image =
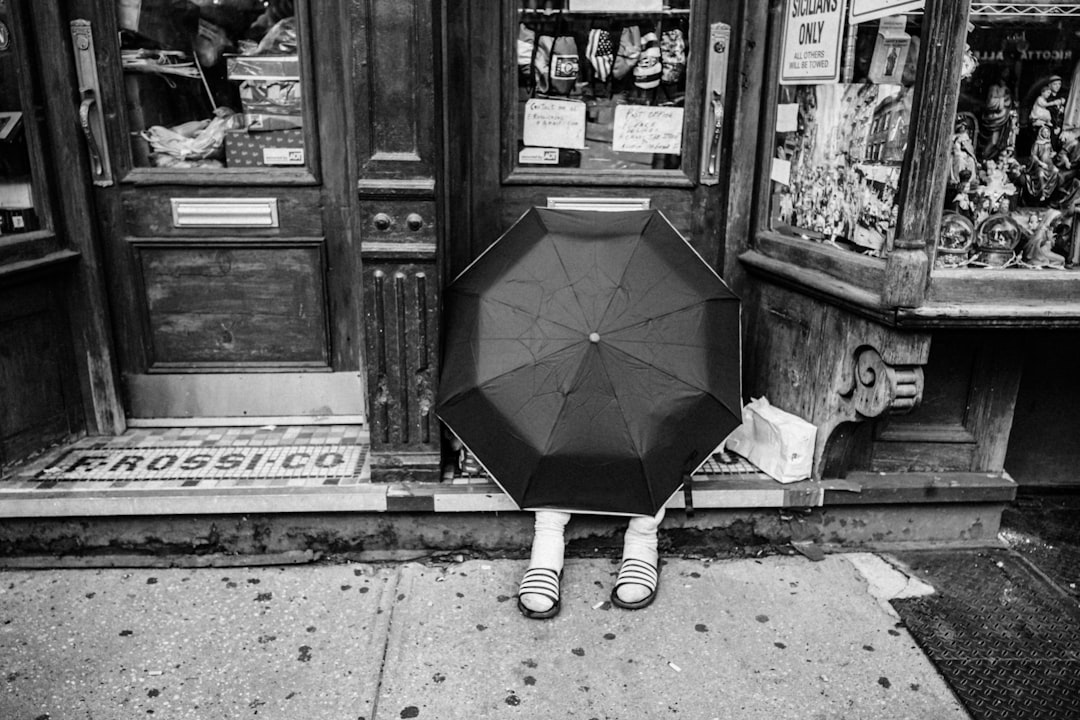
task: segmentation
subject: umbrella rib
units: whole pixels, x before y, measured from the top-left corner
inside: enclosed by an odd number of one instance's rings
[[[651,368],[657,372],[668,377],[684,386],[692,388],[708,395],[734,415],[741,418],[741,406],[738,411],[733,411],[725,401],[715,395],[710,389],[701,387],[691,383],[686,380],[648,362],[634,354],[623,349],[615,346],[610,342],[605,345],[609,350],[620,353],[633,359]]]
[[[483,302],[488,302],[506,307],[530,317],[536,317],[536,313],[528,311],[520,306],[501,300],[484,296],[475,292],[454,291],[463,296],[470,297],[474,297]],[[576,334],[587,336],[587,334],[582,332],[581,328],[576,328],[544,317],[543,319],[551,324],[568,330]]]
[[[603,353],[600,353],[600,363],[607,378],[612,391],[612,395],[619,408],[619,415],[623,419],[624,427],[637,456],[642,469],[642,477],[647,477],[646,469],[644,463],[642,450],[637,444],[628,422],[621,402],[620,401],[616,385],[612,379],[606,363],[604,359]],[[655,505],[655,497],[651,485],[646,481],[645,485],[649,496],[650,505]],[[609,349],[615,350],[609,346]]]
[[[634,241],[634,246],[629,255],[616,285],[617,288],[622,288],[626,275],[633,260],[641,245],[643,235],[639,234]],[[612,292],[609,297],[607,305],[599,317],[599,324],[603,326],[604,321],[614,302],[616,293]]]
[[[558,259],[569,287],[570,287],[574,297],[578,304],[578,308],[581,312],[581,316],[583,320],[588,320],[588,315],[578,293],[578,289],[570,279],[570,273],[568,269],[557,244],[553,242],[552,245],[553,252]],[[598,317],[602,320],[603,314]],[[595,328],[590,328],[590,330],[595,330]],[[608,300],[610,305],[611,299]]]
[[[626,325],[615,328],[605,328],[604,333],[608,335],[644,325],[666,318],[677,313],[683,312],[715,301],[729,301],[729,298],[712,297],[699,299],[691,303],[658,315],[649,316],[648,318]]]

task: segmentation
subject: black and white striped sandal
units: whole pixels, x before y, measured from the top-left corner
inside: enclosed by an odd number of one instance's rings
[[[548,619],[558,614],[561,608],[561,591],[560,586],[562,573],[550,568],[536,567],[527,569],[519,587],[518,600],[518,609],[526,618],[535,619]],[[522,594],[536,594],[552,600],[552,607],[545,611],[535,611],[525,606],[520,599]]]
[[[658,568],[642,560],[634,558],[625,558],[622,563],[617,576],[616,583],[611,593],[611,602],[620,608],[634,610],[643,608],[652,603],[657,594],[659,578]],[[627,602],[621,599],[618,595],[619,588],[626,585],[638,585],[643,586],[651,592],[639,601]]]

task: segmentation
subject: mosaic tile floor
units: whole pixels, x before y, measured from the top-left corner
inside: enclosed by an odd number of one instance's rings
[[[218,428],[147,428],[130,430],[122,436],[86,438],[57,449],[19,467],[8,469],[0,482],[0,517],[35,517],[294,512],[500,512],[518,509],[472,457],[464,455],[459,472],[448,472],[441,483],[372,483],[367,431],[361,425],[334,426],[279,426]],[[737,456],[725,453],[712,456],[694,477],[694,507],[774,507],[820,505],[822,495],[818,482],[781,486]],[[681,493],[669,501],[669,507],[684,507]]]
[[[138,489],[201,488],[350,486],[370,482],[367,435],[361,426],[342,425],[338,426],[277,426],[222,428],[160,428],[134,429],[117,438],[85,438],[42,460],[17,469],[3,480],[4,489],[72,490],[133,488]]]

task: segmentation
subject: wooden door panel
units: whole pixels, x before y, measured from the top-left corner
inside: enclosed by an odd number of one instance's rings
[[[99,142],[114,170],[111,184],[99,182],[94,195],[105,254],[127,413],[133,425],[188,421],[286,417],[308,422],[356,422],[364,419],[365,389],[361,368],[359,255],[356,246],[355,180],[350,176],[349,59],[340,55],[348,36],[347,5],[303,0],[270,8],[254,4],[252,18],[226,20],[212,4],[124,4],[74,0],[64,6],[68,19],[90,21],[96,61],[78,65],[96,68],[106,132]],[[234,42],[228,51],[200,55],[201,76],[143,74],[137,61],[159,63],[165,55],[141,54],[139,47],[164,47],[181,60],[191,60],[193,44],[186,18],[192,12],[200,23],[215,23],[233,42],[282,21],[296,27],[296,45],[235,59],[243,44]],[[183,125],[195,134],[213,126],[220,146],[205,154],[190,154],[190,144],[154,142],[165,135],[152,126]],[[234,151],[248,145],[257,149],[242,157]],[[276,15],[288,5],[290,18]]]
[[[909,414],[894,416],[878,424],[873,442],[871,470],[887,472],[921,471],[927,469],[984,472],[1000,472],[1003,468],[1018,388],[1024,342],[1013,340],[1003,342],[1001,336],[986,332],[970,331],[934,334],[924,374],[925,382],[922,404]]]
[[[222,237],[224,233],[234,236],[271,237],[324,236],[322,217],[322,193],[320,187],[231,187],[227,188],[171,187],[126,188],[121,192],[122,214],[119,219],[126,234],[143,237],[174,236]],[[183,226],[183,218],[175,217],[175,205],[183,206],[201,200],[222,201],[222,207],[215,218],[204,217],[205,225]],[[251,203],[261,201],[273,206],[276,224],[262,226],[266,219],[252,214]]]
[[[172,368],[232,367],[239,370],[251,365],[300,365],[329,367],[329,354],[325,307],[324,269],[319,244],[297,247],[244,247],[220,243],[202,246],[165,247],[135,245],[141,272],[151,348],[150,371]]]

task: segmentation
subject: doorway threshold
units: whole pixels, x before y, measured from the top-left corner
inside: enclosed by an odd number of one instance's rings
[[[519,509],[484,472],[468,465],[436,482],[372,482],[368,432],[362,425],[269,425],[257,427],[208,427],[134,428],[119,436],[85,438],[54,450],[22,466],[10,469],[0,481],[0,518],[37,518],[319,513],[483,513],[515,512]],[[928,477],[915,474],[862,474],[846,479],[779,483],[731,453],[715,453],[691,481],[692,509],[816,508],[839,505],[1010,502],[1016,487],[1006,475],[965,473]],[[667,502],[670,509],[689,509],[682,491]]]

